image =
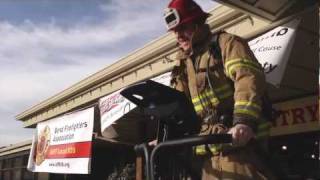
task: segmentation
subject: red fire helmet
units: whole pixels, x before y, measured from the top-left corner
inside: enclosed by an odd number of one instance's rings
[[[181,25],[186,23],[193,22],[205,22],[205,21],[209,15],[209,14],[203,11],[199,5],[192,0],[172,0],[169,4],[168,6],[169,7],[165,9],[164,17],[168,30],[172,30]]]

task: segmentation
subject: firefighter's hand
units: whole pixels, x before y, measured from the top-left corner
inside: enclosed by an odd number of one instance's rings
[[[255,136],[253,131],[252,128],[244,124],[236,124],[235,126],[230,129],[228,133],[233,135],[232,136],[233,142],[231,143],[235,146],[243,146],[245,145]]]

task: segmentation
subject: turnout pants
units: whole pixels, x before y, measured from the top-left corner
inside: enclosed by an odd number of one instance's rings
[[[265,180],[276,179],[271,171],[256,153],[252,147],[246,147],[239,149],[234,152],[226,153],[219,153],[218,155],[214,155],[205,159],[202,170],[202,180],[217,180],[224,179],[247,180]]]

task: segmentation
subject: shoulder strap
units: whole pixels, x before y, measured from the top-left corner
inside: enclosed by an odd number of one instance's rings
[[[209,50],[210,56],[212,55],[215,59],[219,61],[219,67],[223,68],[224,65],[223,64],[222,55],[220,46],[219,41],[220,33],[221,35],[222,31],[220,31],[212,35]],[[210,88],[213,90],[212,85],[212,80],[209,75],[209,71],[210,67],[209,66],[210,62],[210,58],[207,63],[206,74],[207,80]],[[226,76],[228,80],[230,85],[234,88],[234,85],[231,79],[227,76]]]
[[[222,32],[218,32],[214,34],[213,35],[211,39],[210,48],[209,46],[210,52],[213,56],[214,58],[218,60],[222,60],[221,47],[220,49],[219,41],[219,37],[221,33]]]
[[[211,41],[209,45],[209,58],[207,62],[206,75],[207,81],[210,88],[214,93],[214,89],[212,85],[212,80],[209,74],[211,55],[216,59],[221,62],[219,62],[220,65],[222,61],[221,50],[219,44],[219,38],[220,32],[219,32],[212,35]]]

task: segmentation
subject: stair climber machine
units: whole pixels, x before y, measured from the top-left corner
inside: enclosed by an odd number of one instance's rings
[[[231,143],[232,139],[231,135],[227,134],[221,134],[201,136],[198,135],[200,128],[200,121],[197,116],[192,104],[190,100],[181,92],[151,80],[147,80],[128,87],[120,92],[123,96],[135,104],[141,111],[144,116],[148,117],[148,120],[157,121],[157,145],[152,148],[145,143],[136,145],[135,150],[138,156],[144,155],[145,169],[145,175],[147,180],[162,179],[180,179],[186,175],[194,179],[200,179],[199,173],[193,172],[192,163],[188,162],[189,157],[192,156],[192,147],[205,144],[212,144]]]

